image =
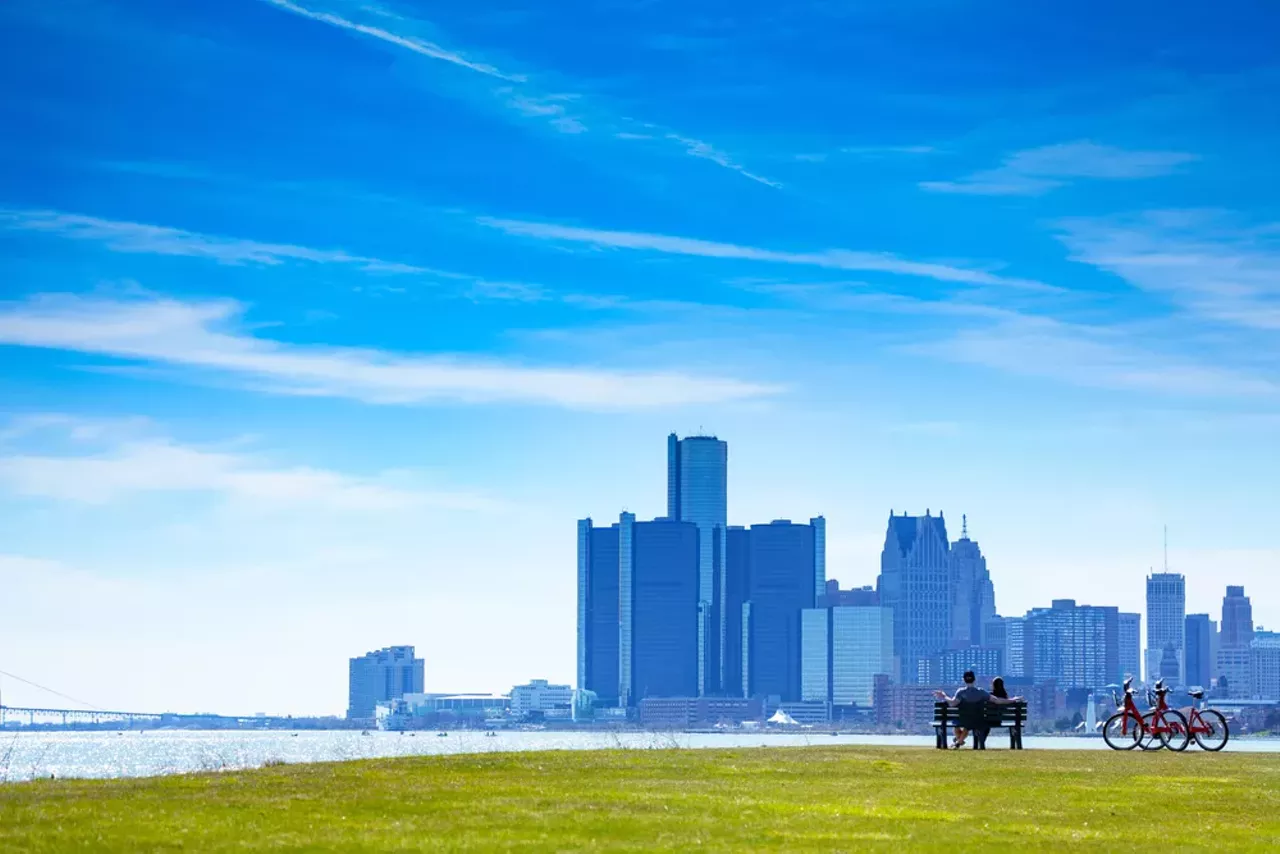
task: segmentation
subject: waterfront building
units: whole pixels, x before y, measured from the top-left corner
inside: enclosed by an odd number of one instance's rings
[[[1252,699],[1273,702],[1280,701],[1280,633],[1257,631],[1250,641],[1250,663],[1251,679],[1250,683]]]
[[[510,693],[510,710],[513,715],[519,717],[526,717],[532,714],[550,714],[563,713],[563,716],[571,716],[574,704],[575,692],[571,685],[552,685],[546,679],[535,679],[526,684],[514,686]]]
[[[415,657],[415,649],[411,644],[384,648],[349,660],[349,701],[347,717],[354,720],[371,720],[375,718],[377,705],[413,693],[422,692],[424,685],[424,660]]]
[[[1137,684],[1142,681],[1142,671],[1141,614],[1137,613],[1122,612],[1118,615],[1119,625],[1119,640],[1120,674],[1122,679],[1132,676]]]
[[[1158,678],[1172,678],[1172,684],[1177,685],[1183,684],[1185,640],[1185,578],[1181,574],[1165,572],[1150,575],[1146,581],[1147,633],[1146,662],[1147,682],[1153,682]],[[1176,673],[1170,674],[1167,667],[1162,671],[1161,664],[1169,659],[1165,651],[1170,649],[1177,664]]]
[[[830,705],[844,707],[855,705],[870,708],[874,701],[874,679],[879,674],[892,675],[895,671],[893,656],[893,616],[891,610],[875,605],[830,605],[826,607],[804,609],[801,613],[802,634],[801,651],[801,700],[805,702],[824,702]],[[840,601],[840,597],[824,596],[824,602]]]
[[[890,515],[877,585],[881,605],[893,611],[894,651],[898,667],[897,682],[916,682],[920,661],[949,647],[953,610],[950,583],[949,543],[943,516],[934,517],[928,511],[920,517]]]
[[[731,531],[730,548],[743,551],[729,556],[728,564],[746,577],[729,580],[729,586],[745,593],[740,612],[742,666],[740,671],[745,688],[744,695],[793,702],[801,698],[801,612],[814,607],[818,589],[825,591],[825,571],[821,565],[826,522],[819,516],[806,525],[783,520]]]
[[[640,725],[649,729],[672,730],[683,730],[698,727],[714,727],[733,726],[750,721],[759,723],[763,717],[763,707],[760,699],[721,697],[676,697],[672,698],[646,698],[639,701],[638,714]]]
[[[987,563],[976,541],[970,540],[967,529],[967,517],[962,517],[962,537],[951,546],[948,558],[951,605],[951,625],[949,646],[957,650],[982,645],[983,625],[996,615],[994,588],[987,567]]]
[[[697,573],[697,679],[699,696],[719,692],[725,667],[723,657],[725,624],[722,616],[726,607],[722,564],[727,551],[727,443],[713,436],[692,436],[681,439],[673,432],[668,438],[667,514],[670,519],[695,523],[699,533],[699,549]]]
[[[1227,586],[1221,613],[1221,629],[1216,660],[1219,689],[1219,694],[1227,698],[1248,699],[1251,695],[1251,685],[1252,679],[1250,645],[1254,635],[1254,629],[1250,598],[1245,595],[1243,586]]]
[[[1216,632],[1216,625],[1207,614],[1189,614],[1185,619],[1184,637],[1185,641],[1185,686],[1197,686],[1207,688],[1211,683],[1211,651],[1213,646],[1212,639]]]
[[[666,518],[637,523],[634,514],[624,512],[611,528],[596,528],[589,518],[578,523],[578,610],[579,688],[594,692],[600,705],[634,706],[643,697],[696,696],[698,688],[698,662],[697,651],[699,530],[696,524]]]
[[[1053,680],[1060,689],[1099,688],[1118,682],[1120,677],[1119,612],[1117,607],[1079,605],[1072,599],[1053,600],[1050,608],[1033,609],[1026,614],[1026,648],[1028,656],[1027,668],[1035,682]]]

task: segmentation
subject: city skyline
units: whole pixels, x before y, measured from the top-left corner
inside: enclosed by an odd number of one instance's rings
[[[1164,567],[1160,529],[1169,526],[1168,569],[1186,576],[1185,610],[1219,619],[1225,584],[1245,588],[1255,626],[1280,627],[1280,549],[1272,538],[1280,399],[1277,339],[1280,193],[1276,12],[1164,2],[1158,15],[1089,0],[1063,13],[1006,0],[976,10],[928,1],[752,7],[712,0],[699,16],[665,14],[661,4],[423,3],[406,0],[231,0],[215,4],[80,0],[73,16],[42,0],[0,2],[0,79],[12,81],[1,104],[0,242],[0,668],[101,707],[340,715],[348,704],[345,661],[391,643],[415,645],[429,687],[499,692],[535,676],[568,685],[575,677],[574,519],[661,518],[669,508],[667,435],[715,434],[731,444],[725,526],[825,519],[825,575],[854,588],[877,583],[888,512],[941,515],[980,544],[1001,613],[1020,615],[1065,599],[1146,615],[1144,578]],[[51,697],[0,675],[5,702],[45,705]]]

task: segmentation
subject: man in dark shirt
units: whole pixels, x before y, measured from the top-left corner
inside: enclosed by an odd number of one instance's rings
[[[976,707],[980,710],[990,698],[990,693],[976,686],[976,678],[973,671],[967,671],[963,674],[964,686],[952,697],[948,697],[943,691],[935,691],[935,696],[947,702],[950,707],[969,706]],[[962,726],[956,726],[956,738],[952,748],[959,748],[963,746],[970,730]]]

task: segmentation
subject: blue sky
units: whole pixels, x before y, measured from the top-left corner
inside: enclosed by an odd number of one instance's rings
[[[574,520],[664,512],[665,433],[709,430],[730,442],[730,522],[828,516],[829,574],[848,584],[874,584],[888,511],[963,513],[988,557],[1002,614],[1065,597],[1141,611],[1144,574],[1161,563],[1161,526],[1170,526],[1170,568],[1188,574],[1189,610],[1218,613],[1225,583],[1245,583],[1260,624],[1280,625],[1274,491],[1280,472],[1280,12],[1267,2],[1075,4],[1069,15],[1018,2],[492,3],[236,0],[215,4],[13,0],[0,6],[0,646],[0,667],[106,707],[338,713],[346,705],[345,658],[393,642],[419,646],[430,690],[500,690],[531,677],[573,679]],[[5,679],[6,703],[56,700]]]

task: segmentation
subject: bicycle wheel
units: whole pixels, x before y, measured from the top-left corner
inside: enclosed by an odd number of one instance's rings
[[[1210,732],[1195,731],[1194,736],[1197,743],[1203,750],[1215,752],[1222,750],[1225,746],[1229,738],[1229,730],[1226,720],[1220,712],[1210,709],[1199,713],[1200,725],[1196,728],[1207,727]]]
[[[1189,727],[1186,717],[1179,711],[1175,709],[1166,709],[1163,715],[1164,725],[1171,730],[1160,733],[1164,746],[1175,752],[1181,752],[1186,749],[1190,741],[1190,734]]]
[[[1122,712],[1117,712],[1110,717],[1103,726],[1103,739],[1109,747],[1115,750],[1130,750],[1138,746],[1141,740],[1144,729],[1141,722]],[[1126,716],[1128,719],[1126,727]]]
[[[1148,711],[1142,716],[1143,732],[1139,742],[1142,749],[1148,751],[1161,749],[1165,746],[1165,742],[1161,734],[1155,732],[1154,715],[1154,711]]]

